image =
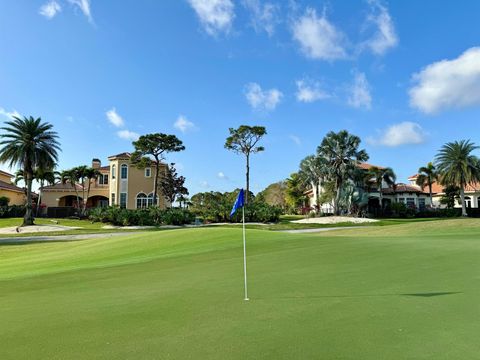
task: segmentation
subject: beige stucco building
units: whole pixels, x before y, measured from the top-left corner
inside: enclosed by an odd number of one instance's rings
[[[108,166],[102,166],[99,159],[92,159],[92,167],[98,170],[101,175],[90,183],[90,192],[87,201],[87,208],[115,205],[128,209],[145,208],[155,203],[153,197],[155,167],[148,167],[144,169],[140,169],[130,163],[131,153],[122,153],[108,157]],[[80,199],[80,203],[83,203],[83,197],[87,196],[87,184],[84,189],[81,184],[76,184],[76,189],[69,183],[63,184],[58,182],[57,184],[41,188],[41,202],[44,207],[78,207],[77,198],[77,192]],[[164,208],[168,205],[161,193],[158,193],[158,206]],[[160,173],[164,174],[166,170],[166,165],[162,163]]]
[[[25,190],[15,185],[12,180],[14,175],[4,171],[0,170],[0,197],[6,197],[10,199],[9,205],[24,205],[26,200],[25,194]]]
[[[470,183],[465,188],[465,204],[466,208],[480,208],[480,183]],[[432,185],[433,206],[437,208],[445,208],[447,205],[441,204],[441,199],[445,194],[444,190],[445,186],[442,185],[435,181]],[[454,206],[456,208],[462,208],[461,201],[459,198],[455,201]],[[409,178],[410,183],[415,183],[418,176],[418,173]],[[428,186],[424,189],[428,192]]]

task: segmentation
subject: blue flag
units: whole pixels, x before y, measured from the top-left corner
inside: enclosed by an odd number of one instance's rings
[[[230,216],[231,217],[235,214],[236,210],[243,207],[244,205],[244,191],[245,190],[241,189],[231,211]]]

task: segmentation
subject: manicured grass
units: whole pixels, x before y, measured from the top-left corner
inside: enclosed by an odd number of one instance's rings
[[[155,359],[478,359],[478,334],[480,330],[480,220],[458,219],[454,220],[419,222],[387,227],[374,227],[315,234],[291,234],[250,229],[248,236],[250,302],[243,302],[241,228],[199,228],[136,234],[127,237],[0,247],[0,359],[110,359],[114,358]]]

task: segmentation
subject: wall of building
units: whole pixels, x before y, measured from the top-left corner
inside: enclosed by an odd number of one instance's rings
[[[4,196],[9,198],[10,200],[9,205],[24,205],[26,200],[25,195],[24,193],[20,192],[11,191],[6,189],[0,189],[0,197]]]
[[[120,205],[121,194],[125,192],[127,201],[126,206],[129,209],[135,209],[137,205],[137,195],[143,193],[147,195],[154,192],[154,177],[155,167],[150,168],[150,176],[146,176],[146,169],[140,169],[130,163],[129,159],[112,159],[110,162],[111,173],[110,178],[110,191],[109,198],[111,204],[112,202],[113,196],[115,205]],[[165,208],[167,204],[160,192],[158,194],[160,208]],[[127,179],[121,179],[121,170],[123,165],[127,165]],[[165,167],[161,166],[160,171],[165,172]]]

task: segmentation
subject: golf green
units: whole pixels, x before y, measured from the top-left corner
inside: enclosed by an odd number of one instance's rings
[[[271,231],[251,230],[247,233],[250,301],[243,301],[243,274],[241,229],[223,228],[204,228],[153,232],[125,237],[79,241],[0,246],[0,359],[347,359],[479,359],[480,307],[480,220],[459,219],[308,234],[289,234]]]

